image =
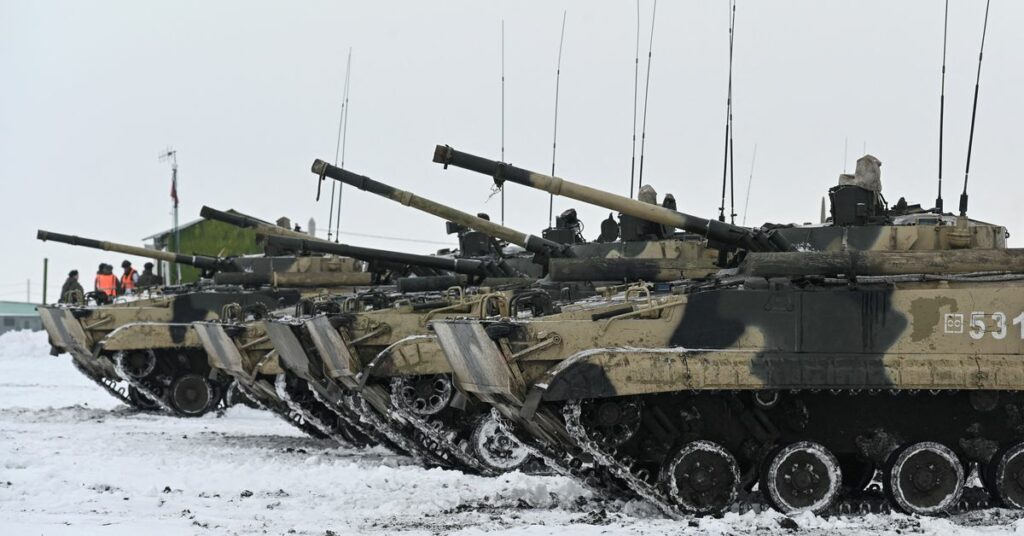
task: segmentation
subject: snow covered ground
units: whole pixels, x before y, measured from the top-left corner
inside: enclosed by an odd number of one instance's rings
[[[1022,516],[1009,511],[991,511],[942,520],[891,515],[824,519],[811,516],[797,517],[794,524],[775,513],[728,515],[721,519],[667,520],[641,504],[599,502],[569,479],[515,474],[497,478],[479,478],[451,471],[426,470],[379,449],[351,450],[308,438],[267,414],[240,406],[220,415],[189,419],[134,413],[77,373],[65,356],[49,357],[45,334],[18,332],[0,336],[0,534],[125,534],[308,534],[313,535],[396,534],[594,535],[727,534],[999,534],[1024,531]]]

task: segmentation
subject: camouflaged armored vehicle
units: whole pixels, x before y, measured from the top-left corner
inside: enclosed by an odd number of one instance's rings
[[[434,318],[471,315],[479,317],[518,315],[519,310],[535,316],[550,312],[551,300],[547,292],[525,289],[494,292],[483,288],[463,288],[467,280],[447,278],[452,286],[441,291],[419,291],[438,281],[430,276],[397,280],[397,292],[371,291],[355,297],[331,296],[309,304],[303,315],[242,324],[200,323],[193,325],[212,359],[222,361],[224,370],[232,370],[239,382],[249,382],[245,374],[257,382],[257,373],[250,365],[276,363],[286,374],[262,379],[262,385],[251,387],[269,393],[272,379],[279,398],[320,429],[329,430],[332,422],[341,423],[340,429],[327,432],[341,442],[358,444],[349,437],[363,436],[414,456],[426,464],[460,468],[480,473],[495,473],[522,466],[527,455],[499,430],[483,406],[460,399],[452,385],[447,364],[431,337],[426,335],[426,322]],[[509,278],[502,258],[451,258],[388,253],[337,244],[268,236],[267,243],[282,250],[342,253],[363,259],[399,261],[449,270],[461,276],[514,288],[533,281],[527,278]],[[336,414],[333,419],[304,410],[296,401],[312,396],[328,405]],[[454,211],[448,214],[458,224],[487,226],[481,218]],[[513,233],[509,228],[489,224],[503,234]]]
[[[839,184],[829,189],[830,215],[817,225],[789,225],[767,224],[751,233],[721,221],[703,219],[676,212],[674,202],[668,207],[661,207],[608,193],[597,189],[526,170],[459,151],[447,146],[436,146],[434,162],[474,171],[492,178],[498,186],[510,181],[613,210],[636,219],[684,231],[689,238],[704,242],[708,248],[731,250],[737,249],[762,250],[768,247],[804,251],[920,251],[970,249],[1005,249],[1008,233],[1004,227],[910,205],[902,198],[890,207],[881,192],[881,162],[870,154],[858,159],[855,175],[840,175]],[[577,264],[588,264],[594,272],[607,271],[615,267],[582,260],[586,256],[578,255],[581,260],[558,259],[551,264],[552,274]],[[691,278],[679,272],[661,274],[660,278],[636,278],[651,281]],[[764,243],[770,235],[773,245]]]
[[[221,368],[225,364],[213,358],[207,359],[206,342],[194,332],[188,322],[201,320],[240,323],[260,320],[272,315],[289,315],[298,307],[304,307],[297,292],[293,299],[255,310],[243,303],[226,302],[220,311],[196,318],[140,318],[135,322],[120,326],[100,342],[101,352],[126,361],[122,368],[135,389],[145,394],[163,408],[185,414],[199,414],[209,409],[233,377],[231,367]],[[486,259],[471,259],[422,256],[346,245],[290,236],[263,236],[267,247],[279,252],[311,249],[313,244],[320,244],[316,252],[331,253],[336,257],[308,256],[291,256],[297,265],[308,259],[336,258],[366,262],[371,271],[358,274],[366,276],[362,283],[392,283],[391,277],[398,273],[414,273],[422,276],[413,279],[419,287],[441,284],[452,285],[459,281],[449,273],[473,276],[496,275],[511,275],[503,266]],[[189,362],[193,372],[183,398],[160,370],[163,355],[172,356],[192,355]],[[325,432],[335,426],[327,422],[320,427],[312,416],[326,413],[316,401],[308,400],[309,417],[297,420],[295,407],[277,412],[292,422],[303,426],[309,424]],[[303,302],[331,295],[343,300],[353,288],[336,286],[305,291],[301,296]],[[249,387],[248,397],[270,408],[285,409],[276,396],[260,396],[252,391],[260,387],[246,383],[235,387]],[[256,280],[254,273],[247,272],[236,282],[248,284]],[[228,299],[235,295],[218,292],[216,296]],[[524,278],[508,278],[511,284]],[[270,273],[275,278],[282,274]]]
[[[534,319],[433,321],[431,325],[462,390],[490,404],[513,424],[521,440],[562,470],[585,478],[597,475],[652,502],[671,514],[716,514],[758,495],[781,512],[826,512],[845,497],[860,491],[878,471],[890,506],[909,513],[938,514],[959,506],[969,468],[976,465],[988,492],[1003,506],[1024,507],[1024,359],[1024,250],[1000,249],[1005,230],[965,220],[919,225],[921,234],[968,233],[947,242],[949,248],[986,244],[992,248],[925,251],[856,251],[820,252],[797,252],[783,229],[749,229],[663,210],[550,177],[439,147],[439,160],[493,176],[586,200],[695,232],[738,250],[733,268],[704,281],[681,282],[669,295],[652,295],[645,284],[620,295],[562,307],[561,313]]]
[[[496,316],[509,311],[506,294],[479,289],[464,291],[457,287],[442,293],[387,294],[377,291],[343,299],[321,299],[303,317],[274,319],[237,325],[218,323],[198,323],[193,325],[211,355],[237,369],[236,376],[251,374],[265,392],[271,389],[306,420],[326,430],[335,421],[339,426],[327,433],[340,442],[357,445],[367,443],[350,439],[358,436],[410,455],[427,465],[457,468],[488,475],[522,466],[527,456],[509,437],[500,434],[485,407],[459,398],[452,384],[446,361],[432,338],[424,335],[429,319],[456,316]],[[309,396],[327,405],[334,415],[306,413],[298,401]],[[275,363],[286,373],[275,377],[249,371],[253,363]]]
[[[335,416],[313,397],[300,377],[282,370],[275,355],[265,359],[272,348],[264,335],[253,335],[247,339],[253,346],[244,348],[246,355],[263,354],[254,361],[239,361],[236,351],[225,353],[207,333],[213,330],[229,330],[233,333],[261,332],[264,321],[271,317],[297,317],[319,309],[320,304],[354,303],[352,292],[323,289],[314,294],[304,294],[298,302],[273,310],[251,311],[238,306],[228,306],[219,316],[201,319],[216,322],[215,327],[182,323],[139,322],[121,326],[99,343],[104,352],[131,359],[153,359],[159,355],[188,354],[205,363],[202,372],[208,384],[223,385],[230,384],[236,391],[256,404],[271,410],[305,430],[336,437],[344,443],[365,444],[367,438],[340,430]],[[422,276],[409,279],[419,288],[440,284],[453,285],[461,281],[454,274],[466,276],[509,275],[503,266],[488,259],[470,259],[427,256],[358,247],[316,240],[279,236],[264,236],[265,246],[280,252],[329,253],[366,262],[373,272],[375,283],[397,283],[398,287],[409,286],[405,279],[386,280],[376,271],[381,270],[389,274],[414,272]],[[392,287],[375,287],[374,296],[386,296],[385,292],[395,292]],[[497,278],[510,284],[522,284],[523,278]],[[298,393],[293,397],[282,396],[281,387],[288,393]],[[140,385],[140,389],[148,394],[155,389]],[[287,381],[282,385],[274,383],[279,377]],[[132,367],[125,370],[135,380]],[[161,401],[160,391],[154,394]]]
[[[103,295],[97,304],[93,293],[88,293],[75,303],[40,306],[38,310],[49,336],[53,355],[69,352],[75,367],[118,399],[141,409],[163,408],[184,415],[202,414],[218,404],[226,386],[208,382],[205,377],[209,371],[202,354],[174,351],[164,357],[155,348],[183,348],[178,331],[157,338],[149,329],[141,328],[130,350],[104,349],[99,343],[116,329],[131,324],[141,326],[146,323],[183,323],[219,317],[229,305],[247,313],[263,314],[268,310],[297,303],[302,293],[295,287],[365,285],[371,282],[370,274],[353,270],[362,269],[353,259],[321,257],[283,258],[275,264],[260,257],[260,267],[285,267],[294,271],[265,273],[262,278],[291,289],[266,284],[252,285],[259,272],[240,272],[260,268],[253,265],[254,258],[222,258],[177,254],[43,231],[39,231],[37,238],[195,266],[214,278],[213,284],[207,281],[192,285],[143,289],[133,296],[117,298],[112,304]],[[242,273],[235,278],[230,271]],[[293,231],[280,229],[283,234]]]
[[[556,218],[556,225],[544,231],[540,237],[516,231],[489,221],[474,217],[420,196],[334,166],[321,160],[315,160],[311,170],[322,179],[327,177],[439,217],[456,222],[458,226],[471,228],[521,248],[532,255],[532,259],[509,259],[516,267],[536,277],[546,276],[538,284],[559,300],[571,300],[593,295],[593,286],[626,281],[669,281],[681,278],[700,277],[716,270],[717,251],[708,247],[697,235],[674,233],[671,228],[629,213],[622,213],[617,223],[613,216],[601,223],[602,232],[596,241],[586,243],[581,234],[581,224],[574,210],[567,210]],[[645,203],[657,208],[657,193],[648,186],[640,193]],[[675,209],[675,199],[667,194],[662,204],[666,207]]]

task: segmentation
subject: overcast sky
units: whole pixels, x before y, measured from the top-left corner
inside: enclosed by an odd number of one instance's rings
[[[0,299],[25,299],[25,280],[32,278],[33,300],[41,299],[42,259],[49,256],[51,300],[69,268],[81,269],[87,287],[99,261],[118,265],[124,256],[34,240],[36,228],[140,245],[144,237],[170,227],[169,166],[156,158],[168,145],[178,150],[182,222],[196,218],[203,203],[271,219],[284,215],[304,224],[312,216],[325,229],[329,205],[314,202],[316,183],[308,168],[314,158],[333,159],[348,48],[353,48],[346,168],[468,211],[501,212],[486,177],[430,163],[433,146],[440,143],[497,159],[500,148],[500,27],[505,19],[506,159],[522,167],[549,172],[559,33],[563,10],[567,11],[559,109],[557,175],[628,195],[630,171],[637,10],[635,2],[79,2],[0,0],[0,246]],[[844,142],[848,139],[848,170],[865,148],[882,160],[884,194],[931,206],[936,195],[938,114],[943,12],[942,1],[739,1],[736,19],[734,106],[737,211],[742,212],[755,144],[757,151],[747,223],[817,221],[821,198],[844,169]],[[728,1],[663,1],[658,5],[650,82],[644,181],[676,196],[680,209],[704,216],[717,215],[722,167],[728,44]],[[972,161],[970,214],[1022,233],[1021,185],[1024,2],[995,0],[991,8]],[[947,209],[955,209],[962,184],[984,6],[982,0],[953,0],[950,5],[946,109],[945,196]],[[345,189],[341,225],[347,243],[425,253],[451,242],[440,220],[353,189]],[[547,194],[508,185],[505,222],[534,234],[547,225]],[[556,212],[575,205],[593,238],[608,211],[557,199]],[[641,102],[652,4],[641,1]]]

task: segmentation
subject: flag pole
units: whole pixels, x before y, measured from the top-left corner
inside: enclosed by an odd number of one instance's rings
[[[179,199],[177,191],[177,170],[176,151],[170,147],[159,155],[159,160],[164,161],[170,161],[172,166],[172,184],[170,194],[173,201],[172,209],[173,219],[172,233],[174,238],[174,253],[180,254],[180,243],[179,214],[178,210],[179,204]],[[176,284],[181,284],[181,266],[175,263],[175,268]]]

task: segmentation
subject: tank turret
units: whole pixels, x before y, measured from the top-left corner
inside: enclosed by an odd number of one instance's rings
[[[310,253],[326,253],[350,257],[369,262],[380,261],[444,270],[458,274],[483,277],[489,276],[506,277],[515,275],[514,271],[503,263],[485,259],[459,258],[423,255],[353,246],[345,244],[316,240],[309,240],[278,236],[266,236],[267,245],[287,250]]]
[[[773,231],[739,226],[719,221],[706,219],[673,210],[669,208],[628,198],[562,179],[522,169],[503,162],[491,160],[459,151],[447,146],[437,146],[433,158],[434,162],[470,170],[492,177],[499,186],[509,181],[610,209],[641,219],[684,230],[699,235],[724,246],[753,251],[791,251],[795,249],[784,237]]]
[[[354,173],[317,159],[312,166],[312,172],[323,178],[328,177],[371,193],[381,196],[422,211],[522,247],[532,253],[547,257],[562,257],[573,256],[571,250],[564,244],[533,235],[523,233],[490,221],[486,219],[463,212],[448,206]]]

